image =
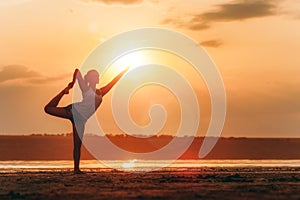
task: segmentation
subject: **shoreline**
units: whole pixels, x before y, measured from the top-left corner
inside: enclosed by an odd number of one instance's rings
[[[228,168],[224,167],[220,168],[202,167],[204,168],[183,168],[175,170],[168,168],[145,173],[136,173],[120,171],[113,169],[83,169],[85,174],[75,176],[70,168],[46,171],[21,171],[0,173],[0,199],[11,199],[15,198],[30,199],[110,199],[191,199],[199,198],[210,199],[298,199],[300,198],[300,167],[286,167],[282,168],[278,167],[260,167],[238,168]]]

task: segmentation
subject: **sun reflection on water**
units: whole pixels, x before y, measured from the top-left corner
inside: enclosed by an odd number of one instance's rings
[[[134,160],[131,160],[128,162],[123,163],[122,166],[122,167],[126,169],[131,168],[133,168],[135,165],[136,159],[132,159]]]

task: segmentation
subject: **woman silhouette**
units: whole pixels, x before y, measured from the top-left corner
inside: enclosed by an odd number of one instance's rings
[[[83,79],[81,72],[77,69],[74,71],[72,83],[71,81],[65,89],[64,89],[47,104],[44,109],[46,113],[55,116],[68,119],[72,122],[73,134],[73,145],[74,173],[78,174],[82,173],[79,167],[82,139],[84,132],[85,125],[87,121],[95,112],[100,105],[102,101],[102,99],[119,80],[128,69],[127,68],[114,78],[110,83],[103,87],[99,89],[96,88],[96,86],[99,82],[99,73],[95,70],[89,70]],[[58,107],[58,104],[63,96],[68,93],[75,83],[76,79],[78,80],[78,83],[82,93],[82,101],[71,104],[65,107]]]

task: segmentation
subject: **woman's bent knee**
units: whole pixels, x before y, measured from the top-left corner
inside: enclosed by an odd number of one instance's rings
[[[48,114],[50,114],[50,108],[49,110],[50,107],[46,105],[44,108],[44,112]]]

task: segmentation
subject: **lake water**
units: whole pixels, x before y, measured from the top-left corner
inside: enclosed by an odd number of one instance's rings
[[[178,160],[172,163],[171,161],[165,160],[107,160],[103,161],[91,160],[82,160],[80,165],[82,169],[108,169],[112,168],[124,170],[129,170],[148,171],[152,169],[156,169],[162,166],[175,169],[190,168],[213,167],[300,167],[300,160]],[[72,169],[73,167],[73,160],[60,160],[58,161],[0,161],[0,171],[15,171],[24,170],[28,171],[45,170]]]

